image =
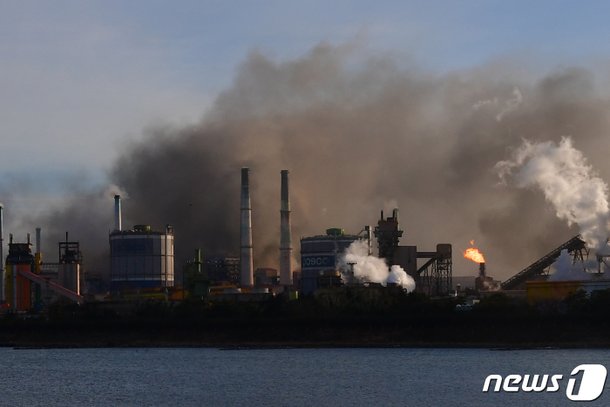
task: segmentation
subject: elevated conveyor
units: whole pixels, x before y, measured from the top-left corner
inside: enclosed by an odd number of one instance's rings
[[[526,281],[534,279],[540,275],[545,274],[545,270],[553,264],[560,255],[562,250],[568,250],[569,253],[579,252],[582,259],[582,251],[586,251],[586,245],[579,235],[577,235],[544,256],[515,275],[501,284],[501,288],[504,290],[513,290],[523,288]]]
[[[77,294],[77,293],[70,290],[39,275],[29,271],[20,269],[22,270],[18,270],[18,274],[39,285],[43,288],[49,289],[56,293],[73,301],[79,304],[83,304],[84,300],[83,296]]]

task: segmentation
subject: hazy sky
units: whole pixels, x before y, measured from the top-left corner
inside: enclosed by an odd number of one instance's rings
[[[143,128],[162,123],[177,125],[196,121],[204,112],[218,92],[229,86],[239,64],[254,48],[278,60],[298,57],[321,41],[336,43],[358,40],[375,52],[390,53],[398,60],[438,72],[462,69],[516,55],[531,62],[530,69],[542,65],[577,64],[583,60],[606,59],[610,54],[610,26],[607,22],[610,3],[589,1],[388,1],[384,2],[354,1],[0,1],[0,169],[5,176],[16,174],[45,177],[50,182],[77,172],[99,180],[126,140],[139,137]]]
[[[539,78],[561,67],[585,67],[597,75],[596,84],[610,89],[610,2],[583,1],[338,1],[61,1],[0,0],[0,191],[20,191],[0,198],[14,210],[17,205],[26,215],[61,201],[61,194],[78,197],[78,186],[107,183],[106,173],[112,169],[118,157],[128,151],[128,142],[142,138],[149,128],[181,128],[199,121],[213,104],[218,94],[229,89],[231,103],[237,106],[239,88],[231,84],[250,83],[248,78],[239,78],[238,73],[257,70],[256,60],[248,57],[255,50],[279,66],[263,65],[275,72],[289,72],[301,65],[316,67],[311,49],[324,41],[339,50],[343,44],[357,44],[367,53],[426,74],[412,77],[445,76],[439,83],[452,83],[449,73],[466,71],[471,79],[478,72],[487,75],[486,86],[496,91],[494,83],[501,84],[505,64],[512,80],[521,75]],[[12,216],[11,230],[32,230],[33,216]],[[285,84],[279,78],[264,85],[282,94]],[[477,236],[462,236],[460,229],[455,244]],[[486,73],[492,71],[499,75],[491,80]],[[292,61],[294,66],[282,66],[281,61]],[[590,156],[600,149],[589,148]],[[266,92],[250,92],[257,97]],[[456,101],[471,100],[460,96]]]

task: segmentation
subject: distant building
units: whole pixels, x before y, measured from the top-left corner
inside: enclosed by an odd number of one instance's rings
[[[146,288],[174,287],[174,239],[173,228],[168,225],[165,231],[153,231],[149,225],[136,225],[132,230],[115,230],[110,234],[111,274],[110,278],[111,288],[113,292]]]
[[[337,286],[341,285],[341,275],[338,269],[338,264],[342,255],[349,246],[355,241],[361,239],[361,236],[345,234],[344,230],[339,228],[332,228],[327,230],[325,235],[321,235],[302,238],[300,242],[301,246],[301,292],[305,295],[313,294],[318,288]]]
[[[273,286],[279,285],[279,274],[277,269],[269,268],[257,268],[254,273],[254,282],[256,287]]]
[[[203,263],[204,270],[209,279],[212,284],[217,283],[222,283],[239,284],[240,278],[240,262],[239,258],[235,257],[209,256],[205,256],[204,265]]]
[[[588,297],[595,291],[601,291],[610,289],[610,280],[603,278],[603,274],[599,277],[595,275],[591,274],[591,280],[579,281],[528,281],[526,283],[527,300],[531,303],[547,301],[560,301],[577,292],[583,290]]]
[[[185,290],[183,298],[198,299],[203,299],[208,296],[209,280],[203,269],[203,263],[200,249],[196,249],[194,258],[186,262],[183,267],[183,289]]]

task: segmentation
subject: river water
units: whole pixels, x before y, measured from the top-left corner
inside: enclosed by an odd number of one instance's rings
[[[610,350],[498,350],[476,349],[300,349],[224,350],[204,348],[152,349],[35,349],[21,350],[1,348],[0,406],[262,406],[459,406],[524,405],[532,406],[575,405],[566,398],[566,385],[572,369],[581,364],[601,364],[610,368]],[[484,380],[490,374],[562,374],[561,389],[556,392],[528,393],[482,392]],[[600,398],[584,405],[610,405],[609,379]]]

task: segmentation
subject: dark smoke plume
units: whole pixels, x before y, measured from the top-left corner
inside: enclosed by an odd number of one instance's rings
[[[571,137],[603,179],[610,180],[610,166],[607,161],[610,96],[597,90],[594,75],[583,69],[563,69],[533,80],[494,64],[439,76],[400,66],[389,57],[372,56],[358,47],[321,44],[297,60],[277,62],[255,51],[243,62],[231,87],[217,97],[215,104],[200,123],[184,128],[158,128],[128,147],[110,172],[110,181],[126,190],[130,198],[124,202],[124,224],[147,223],[161,229],[167,222],[175,225],[177,257],[184,259],[198,246],[207,254],[237,254],[239,245],[239,176],[242,165],[251,167],[255,266],[278,266],[280,169],[290,169],[295,251],[298,257],[298,239],[338,225],[353,233],[378,220],[379,209],[399,206],[404,235],[402,244],[415,244],[423,250],[433,250],[437,242],[454,244],[455,274],[477,274],[471,263],[460,258],[470,239],[475,239],[488,260],[490,275],[505,279],[578,232],[558,220],[540,192],[499,186],[494,167],[526,138],[534,142]],[[89,216],[104,220],[108,226],[94,229],[98,236],[87,250],[101,252],[108,247],[106,231],[111,228],[112,197],[79,211],[87,215],[72,221],[76,233],[89,227]],[[48,214],[39,222],[44,227],[66,229],[69,218],[65,212]],[[75,199],[71,208],[82,206],[82,199]]]

